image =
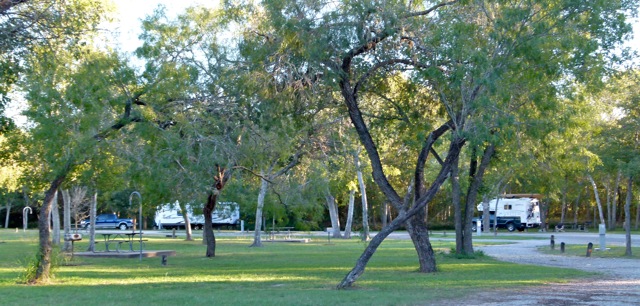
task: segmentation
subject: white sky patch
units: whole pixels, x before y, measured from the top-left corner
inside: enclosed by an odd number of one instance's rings
[[[198,6],[202,6],[210,8],[219,8],[219,0],[110,0],[114,3],[116,10],[114,13],[115,19],[112,23],[102,26],[111,32],[108,46],[130,55],[134,52],[136,48],[140,47],[142,43],[138,38],[142,31],[141,27],[143,19],[150,15],[161,5],[166,7],[165,11],[169,19],[173,19],[184,12],[189,7]]]

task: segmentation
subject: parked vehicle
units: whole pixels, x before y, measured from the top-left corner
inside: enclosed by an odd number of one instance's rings
[[[539,205],[539,200],[542,195],[534,194],[505,194],[499,198],[493,199],[488,203],[491,226],[493,229],[495,217],[497,217],[497,228],[505,228],[510,231],[518,230],[522,231],[526,228],[539,227],[541,223]],[[481,214],[479,219],[481,219],[484,208],[483,203],[479,203],[476,207]],[[473,231],[477,230],[477,222],[478,218],[475,218],[472,227]]]
[[[522,225],[520,217],[498,217],[497,222],[497,228],[504,228],[511,232],[515,231],[516,229],[523,230],[524,226]],[[483,229],[482,215],[480,217],[472,219],[472,226],[471,228],[472,232],[477,231],[477,221],[480,221],[481,229]],[[489,222],[491,230],[496,226],[495,219],[495,215],[490,215]]]
[[[185,222],[184,217],[178,202],[171,204],[165,204],[159,207],[155,216],[155,227],[159,229],[176,229],[185,228]],[[240,216],[239,205],[234,202],[218,202],[212,216],[212,223],[214,227],[218,227],[227,226],[234,227],[238,225],[240,221]],[[194,211],[198,212],[202,212],[202,206],[193,208],[189,203],[186,207],[188,214],[191,228],[201,230],[204,226],[204,215],[201,213],[194,213]]]
[[[108,214],[101,214],[96,216],[95,229],[101,228],[114,229],[126,230],[133,227],[133,219],[124,219],[118,218],[116,214],[110,213]],[[86,219],[81,221],[81,226],[86,229],[90,228],[90,219]]]

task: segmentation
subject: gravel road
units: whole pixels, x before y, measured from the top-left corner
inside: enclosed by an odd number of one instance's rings
[[[568,244],[584,244],[586,253],[586,245],[590,242],[594,243],[594,248],[599,248],[599,235],[596,233],[549,233],[536,235],[542,240],[512,240],[513,244],[478,247],[477,249],[499,260],[524,264],[571,268],[600,273],[597,277],[566,283],[506,290],[498,289],[477,294],[458,300],[443,301],[440,305],[601,305],[640,305],[640,260],[619,258],[602,258],[554,255],[539,253],[537,247],[550,245],[550,236],[554,234],[557,248],[562,241]],[[624,245],[624,235],[614,234],[606,234],[607,241],[605,245]],[[635,235],[632,240],[632,245],[636,246],[640,245],[640,238]]]

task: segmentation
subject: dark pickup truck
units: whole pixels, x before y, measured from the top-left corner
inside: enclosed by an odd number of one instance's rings
[[[102,228],[113,229],[118,229],[125,230],[133,227],[133,219],[122,219],[118,218],[116,214],[108,213],[110,214],[101,214],[96,216],[96,220],[95,225],[96,229]],[[81,221],[81,226],[86,229],[90,228],[90,219],[86,219]]]
[[[506,228],[510,232],[517,230],[521,231],[524,229],[524,225],[521,222],[520,217],[497,217],[497,228]],[[482,216],[480,217],[472,219],[472,230],[473,232],[477,231],[477,221],[480,220],[482,225]],[[490,215],[490,228],[494,228],[495,219],[495,215]]]

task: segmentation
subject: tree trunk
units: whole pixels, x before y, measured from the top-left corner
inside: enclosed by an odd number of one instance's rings
[[[638,230],[640,223],[640,200],[637,204],[636,213],[635,225],[635,229]]]
[[[254,240],[251,247],[262,247],[261,239],[261,235],[263,216],[264,200],[267,192],[268,182],[265,178],[261,178],[261,187],[259,192],[257,206],[256,211],[256,215],[254,235]],[[261,177],[265,174],[261,172]]]
[[[615,230],[617,222],[617,207],[620,199],[619,198],[619,191],[622,174],[621,170],[619,170],[616,178],[614,190],[613,188],[613,201],[611,209],[610,226],[610,230]]]
[[[6,205],[6,214],[4,228],[6,229],[8,228],[10,212],[11,210],[11,203],[10,199],[8,199]]]
[[[69,191],[67,190],[61,190],[62,197],[63,201],[63,218],[64,238],[69,237],[71,233],[71,214],[70,205],[71,207]],[[72,251],[72,242],[65,238],[64,244],[62,249],[64,252],[68,252]]]
[[[362,241],[366,241],[370,240],[369,228],[368,219],[368,207],[366,191],[366,187],[361,170],[359,158],[357,152],[354,155],[354,161],[356,168],[357,173],[357,177],[359,184],[361,196],[362,208],[362,223],[363,221],[362,238],[361,236]]]
[[[355,189],[351,189],[349,192],[349,202],[348,206],[347,219],[345,227],[345,231],[343,237],[343,238],[348,239],[352,238],[351,237],[351,231],[353,219],[354,210],[355,194]]]
[[[333,238],[342,238],[340,227],[340,222],[339,222],[337,206],[335,202],[335,198],[327,191],[325,198],[329,213],[332,226],[332,234]]]
[[[464,141],[455,138],[450,144],[447,158],[442,165],[440,172],[424,195],[418,199],[413,207],[404,214],[400,214],[390,223],[388,227],[383,228],[369,243],[362,254],[357,261],[354,267],[343,279],[337,287],[339,289],[351,287],[356,280],[363,273],[368,262],[382,242],[386,237],[403,224],[410,218],[421,211],[424,211],[426,207],[433,199],[442,185],[450,174],[452,163],[456,156],[460,154]],[[425,237],[428,239],[428,235]]]
[[[60,218],[58,200],[58,192],[56,191],[53,198],[52,202],[51,215],[51,222],[53,230],[52,240],[52,244],[55,246],[59,246],[60,244],[61,239],[60,230],[61,226],[60,225]]]
[[[215,257],[216,245],[215,235],[213,231],[212,214],[217,203],[217,198],[223,188],[231,175],[231,172],[226,170],[218,165],[216,164],[217,174],[214,178],[213,187],[209,194],[206,205],[203,209],[205,223],[203,231],[203,238],[206,242],[207,248],[205,256],[208,257]]]
[[[608,229],[611,225],[611,196],[612,198],[609,178],[606,179],[604,186],[605,184],[606,197],[605,195],[606,201],[606,221],[609,226]]]
[[[483,206],[482,226],[482,232],[485,233],[489,233],[490,231],[490,208],[489,199],[486,195],[483,197],[482,208]]]
[[[624,208],[625,220],[625,228],[626,244],[625,256],[632,256],[631,233],[631,219],[630,208],[632,200],[633,177],[629,175],[628,180],[626,199]]]
[[[39,251],[37,255],[38,261],[35,275],[27,282],[32,283],[47,283],[51,276],[51,263],[52,247],[50,239],[49,222],[49,216],[51,209],[51,203],[59,187],[67,175],[60,175],[53,180],[49,188],[45,193],[45,197],[41,208],[38,222],[39,232]]]
[[[451,182],[451,190],[452,204],[454,212],[454,227],[456,235],[455,240],[455,246],[456,254],[460,254],[464,253],[463,242],[463,216],[461,208],[461,194],[462,190],[459,181],[459,158],[456,158],[452,164],[451,169],[450,184]]]
[[[602,206],[598,192],[596,183],[590,174],[587,175],[587,176],[592,185],[594,192],[594,196],[596,201],[600,219],[601,224],[605,225],[605,220],[604,218]]]
[[[216,202],[217,198],[217,193],[213,192],[209,195],[207,203],[203,209],[204,218],[205,222],[203,230],[203,239],[206,243],[207,247],[205,257],[215,257],[216,246],[216,242],[215,235],[213,231],[212,218],[212,213],[215,209]]]
[[[183,218],[185,223],[185,230],[186,236],[185,240],[188,241],[193,241],[191,226],[190,220],[189,216],[190,216],[185,203],[181,202],[178,202],[179,207],[183,214]],[[203,241],[207,241],[205,237],[203,237]]]
[[[382,224],[381,225],[382,227],[386,227],[388,225],[389,215],[389,203],[386,201],[384,201],[381,207],[381,220]]]
[[[499,212],[499,206],[501,198],[502,193],[500,193],[496,199],[495,210],[494,214],[495,214],[493,230],[494,230],[494,236],[497,236],[498,231],[497,228],[497,216],[499,215],[498,210]]]
[[[583,191],[582,183],[581,185],[580,183],[579,188],[578,194],[577,196],[574,208],[574,219],[573,217],[574,228],[577,228],[578,224],[579,202],[580,204],[581,195]]]
[[[426,221],[426,205],[424,208],[417,211],[406,223],[407,231],[411,238],[417,253],[419,262],[419,272],[426,273],[436,272],[437,268],[433,249],[429,240],[428,229]]]
[[[561,202],[561,213],[560,224],[564,224],[565,222],[565,215],[567,208],[567,200],[568,184],[569,184],[568,180],[568,176],[565,175],[564,180],[564,184],[562,189]]]
[[[445,162],[438,176],[432,184],[430,188],[424,196],[418,200],[415,206],[404,214],[400,214],[390,223],[388,227],[383,228],[369,243],[351,271],[343,279],[337,287],[339,289],[349,288],[364,272],[367,264],[377,249],[384,240],[390,234],[421,210],[424,211],[426,206],[435,196],[448,175],[450,171],[450,165]],[[454,147],[454,150],[457,149],[453,154],[459,154],[459,148]]]
[[[484,175],[494,155],[495,147],[493,144],[489,144],[484,150],[479,166],[474,153],[470,162],[469,179],[469,184],[463,210],[461,229],[462,237],[462,254],[473,254],[474,252],[473,248],[472,233],[471,229],[474,210],[478,192],[482,184]]]
[[[540,209],[541,229],[544,233],[548,229],[548,225],[547,218],[550,204],[548,202],[548,197],[549,196],[545,195],[545,200],[540,202],[539,201]]]
[[[87,251],[94,252],[95,252],[95,228],[97,212],[97,192],[95,192],[94,195],[92,202],[91,200],[90,209],[90,235],[89,233],[90,238],[89,245]],[[76,227],[77,225],[77,220],[76,222]]]

